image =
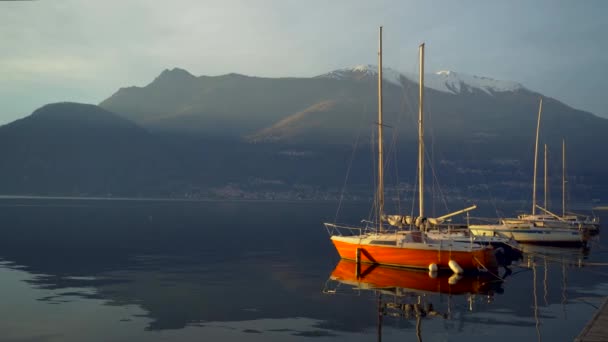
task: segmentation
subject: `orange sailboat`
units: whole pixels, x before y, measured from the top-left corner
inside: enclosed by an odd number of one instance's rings
[[[385,215],[384,210],[383,136],[382,95],[382,27],[380,27],[378,61],[378,187],[376,196],[377,214],[378,222],[372,227],[343,226],[332,223],[324,223],[341,258],[360,262],[403,267],[437,270],[450,269],[456,273],[462,273],[466,271],[493,270],[497,268],[496,258],[492,247],[473,243],[431,238],[425,232],[427,226],[440,223],[452,216],[474,209],[475,206],[436,218],[424,218],[424,148],[423,111],[424,67],[424,44],[420,45],[419,96],[419,156],[418,160],[419,190],[419,216],[414,218],[398,215]],[[411,228],[406,230],[398,228],[406,225]]]

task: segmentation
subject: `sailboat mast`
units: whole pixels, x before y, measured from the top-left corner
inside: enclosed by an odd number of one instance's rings
[[[423,111],[424,82],[424,42],[419,47],[419,108],[418,129],[419,133],[418,142],[419,147],[418,156],[419,191],[419,217],[424,217],[424,142]]]
[[[562,139],[562,216],[566,217],[566,181],[565,176],[566,172],[565,149],[565,139]]]
[[[378,212],[379,230],[382,231],[382,219],[384,212],[384,191],[383,148],[383,105],[382,82],[382,26],[380,26],[379,31],[378,67],[378,191],[377,197],[378,199]]]
[[[535,215],[536,211],[536,203],[537,205],[536,196],[536,185],[537,173],[538,151],[539,132],[540,126],[540,122],[542,110],[542,98],[540,98],[540,102],[539,107],[537,124],[536,135],[535,149],[534,160],[533,186],[533,196],[532,211],[532,215]]]
[[[544,144],[544,208],[549,210],[548,205],[548,174],[547,161],[548,155],[547,144]]]

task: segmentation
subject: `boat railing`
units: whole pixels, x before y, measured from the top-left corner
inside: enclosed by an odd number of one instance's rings
[[[377,230],[366,221],[362,221],[366,226],[357,226],[343,225],[331,223],[324,223],[325,228],[330,236],[359,236],[376,231]]]

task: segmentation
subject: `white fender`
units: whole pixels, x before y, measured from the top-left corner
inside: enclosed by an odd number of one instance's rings
[[[455,260],[450,260],[448,263],[448,265],[452,271],[456,274],[463,274],[464,272],[464,271]]]

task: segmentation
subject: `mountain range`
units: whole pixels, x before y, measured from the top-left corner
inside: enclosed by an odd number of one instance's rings
[[[165,70],[151,83],[144,87],[123,88],[99,104],[103,108],[127,118],[152,131],[178,132],[217,137],[236,138],[252,142],[308,143],[327,143],[350,144],[361,130],[368,136],[377,112],[377,73],[374,66],[356,66],[309,78],[263,78],[232,74],[213,77],[206,76],[196,77],[181,69]],[[528,89],[517,83],[443,71],[426,76],[426,95],[425,108],[428,133],[432,131],[437,139],[455,138],[469,140],[527,138],[534,137],[540,94]],[[564,138],[573,146],[590,146],[588,139],[600,138],[608,127],[608,120],[572,108],[554,99],[545,97],[540,137],[552,145]],[[385,122],[406,138],[416,134],[418,86],[414,77],[386,69],[384,73],[384,102]]]
[[[4,166],[0,168],[0,183],[5,193],[158,195],[169,196],[246,196],[264,190],[265,198],[287,191],[287,197],[314,198],[329,189],[339,192],[347,169],[352,165],[349,182],[366,190],[373,184],[373,157],[368,146],[374,134],[377,109],[377,72],[375,66],[364,65],[334,71],[310,78],[263,78],[233,74],[197,77],[182,69],[165,70],[147,86],[122,88],[97,106],[68,103],[46,105],[27,117],[0,127],[0,153]],[[480,183],[491,184],[502,192],[517,182],[522,189],[529,185],[539,98],[543,97],[541,143],[547,143],[550,151],[550,170],[556,184],[561,161],[561,139],[566,139],[571,190],[585,189],[576,195],[598,197],[607,189],[602,176],[608,164],[604,159],[596,157],[608,143],[608,120],[577,110],[516,83],[446,71],[426,75],[425,115],[428,158],[433,164],[440,183],[455,188],[474,190]],[[383,72],[385,124],[388,128],[386,143],[394,158],[394,183],[415,183],[418,91],[417,77],[386,68]]]

